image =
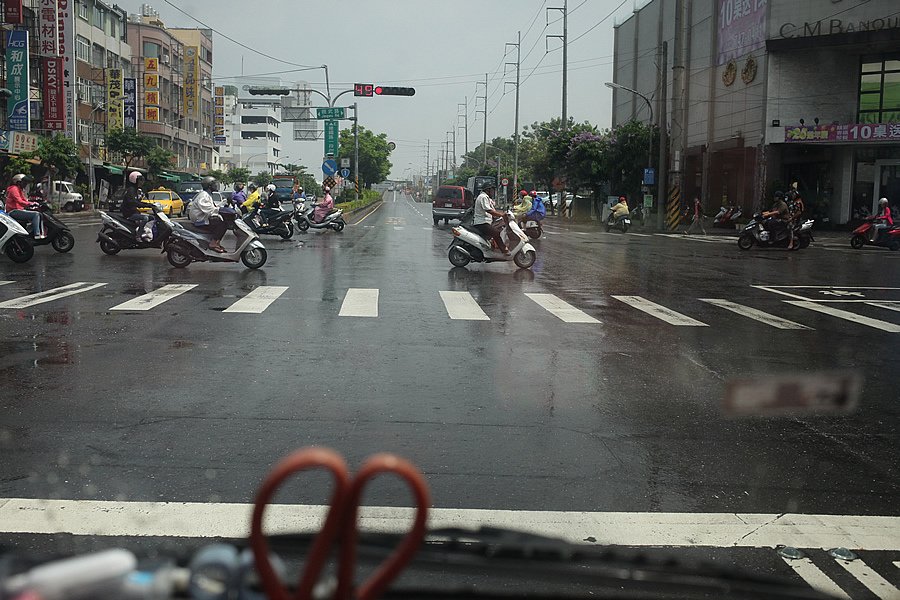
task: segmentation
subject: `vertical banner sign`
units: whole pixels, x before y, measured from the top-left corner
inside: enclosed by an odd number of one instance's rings
[[[11,24],[24,24],[23,13],[23,0],[5,0],[4,5],[4,22]]]
[[[136,78],[125,78],[123,81],[123,123],[125,128],[130,128],[135,129],[137,125],[137,109],[136,86]]]
[[[123,88],[123,73],[121,69],[115,69],[111,68],[106,70],[106,75],[107,97],[106,103],[107,107],[107,130],[120,129],[124,128],[124,118],[122,102],[124,93]]]
[[[199,47],[195,46],[185,46],[184,75],[184,97],[185,115],[192,117],[199,117]]]
[[[63,58],[58,57],[44,57],[42,60],[44,72],[43,103],[43,117],[44,127],[49,130],[61,132],[65,130],[66,121],[65,114],[65,95],[63,81]]]
[[[144,58],[144,90],[143,107],[144,121],[160,121],[159,96],[159,63],[158,58]]]
[[[39,55],[47,57],[55,57],[59,56],[58,9],[57,0],[39,0],[38,10],[39,18]]]
[[[6,74],[7,88],[12,92],[7,102],[8,125],[10,130],[26,131],[30,130],[29,89],[29,63],[28,30],[12,30],[8,32],[6,52]]]
[[[767,0],[718,0],[718,43],[716,64],[720,66],[725,64],[730,60],[738,58],[746,54],[764,48],[766,39]]]
[[[218,146],[222,146],[226,144],[224,117],[224,86],[215,86],[214,109],[214,144]]]
[[[76,0],[57,0],[58,16],[58,47],[60,55],[63,59],[63,81],[65,100],[65,133],[68,138],[76,142],[76,123],[75,112],[76,108],[75,79],[75,14],[72,8]]]

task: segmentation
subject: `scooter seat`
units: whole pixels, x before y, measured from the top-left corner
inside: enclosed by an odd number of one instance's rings
[[[127,227],[132,229],[136,226],[136,222],[132,221],[125,217],[121,215],[107,213],[111,218],[123,225]]]
[[[190,232],[202,235],[208,235],[210,234],[209,230],[203,227],[199,227],[191,223],[187,223],[182,226]]]

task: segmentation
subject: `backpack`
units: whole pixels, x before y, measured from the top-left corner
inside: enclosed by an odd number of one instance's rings
[[[544,203],[542,199],[537,195],[533,200],[532,208],[526,215],[526,217],[535,219],[536,220],[542,220],[546,215],[546,208]]]

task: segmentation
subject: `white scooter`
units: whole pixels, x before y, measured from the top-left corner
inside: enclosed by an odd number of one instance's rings
[[[237,241],[235,251],[220,253],[208,247],[213,238],[208,232],[190,225],[173,230],[169,238],[163,246],[169,263],[178,268],[185,268],[192,262],[243,262],[246,267],[253,269],[261,268],[267,262],[267,252],[258,235],[245,223],[233,214],[222,214],[223,218],[229,223]]]
[[[525,269],[531,268],[536,258],[536,249],[528,242],[528,238],[516,222],[512,212],[508,211],[502,220],[504,224],[501,235],[506,242],[510,252],[508,255],[493,248],[489,240],[485,240],[474,226],[469,224],[468,213],[463,220],[463,225],[451,228],[454,238],[448,249],[448,257],[453,266],[464,267],[471,261],[478,262],[504,262],[512,260],[519,267]]]
[[[11,260],[17,263],[24,263],[31,259],[34,253],[34,248],[32,243],[25,228],[2,210],[0,210],[0,251],[4,252]]]
[[[308,198],[304,200],[298,200],[294,202],[295,209],[293,217],[299,230],[304,232],[310,229],[332,229],[337,232],[342,231],[345,226],[345,222],[342,216],[343,211],[339,209],[335,210],[328,214],[322,222],[318,223],[313,221],[313,216],[315,209],[315,203],[313,199]]]

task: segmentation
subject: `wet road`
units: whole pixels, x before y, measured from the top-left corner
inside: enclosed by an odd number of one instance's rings
[[[428,477],[435,506],[456,509],[873,515],[900,516],[897,378],[900,343],[900,288],[900,275],[900,256],[886,251],[817,246],[798,253],[738,250],[733,240],[608,233],[549,220],[533,271],[497,264],[452,268],[446,257],[449,229],[431,227],[430,206],[388,193],[384,205],[341,233],[312,231],[287,241],[266,237],[270,262],[258,272],[233,264],[196,264],[179,271],[153,250],[104,256],[95,245],[96,225],[76,226],[77,248],[67,256],[42,247],[27,265],[0,264],[0,497],[135,501],[249,502],[266,468],[290,450],[315,443],[335,448],[354,466],[374,452],[392,451],[412,459]],[[719,410],[726,378],[836,368],[859,369],[866,377],[860,409],[850,417],[725,419]],[[408,506],[406,493],[379,481],[365,501],[380,506]],[[323,503],[328,496],[323,478],[284,496],[285,503]],[[782,318],[782,330],[706,300],[725,300]],[[19,308],[16,298],[77,283],[70,296]],[[123,304],[168,285],[183,285],[145,311]],[[254,313],[227,310],[262,285],[270,299],[251,303]]]

